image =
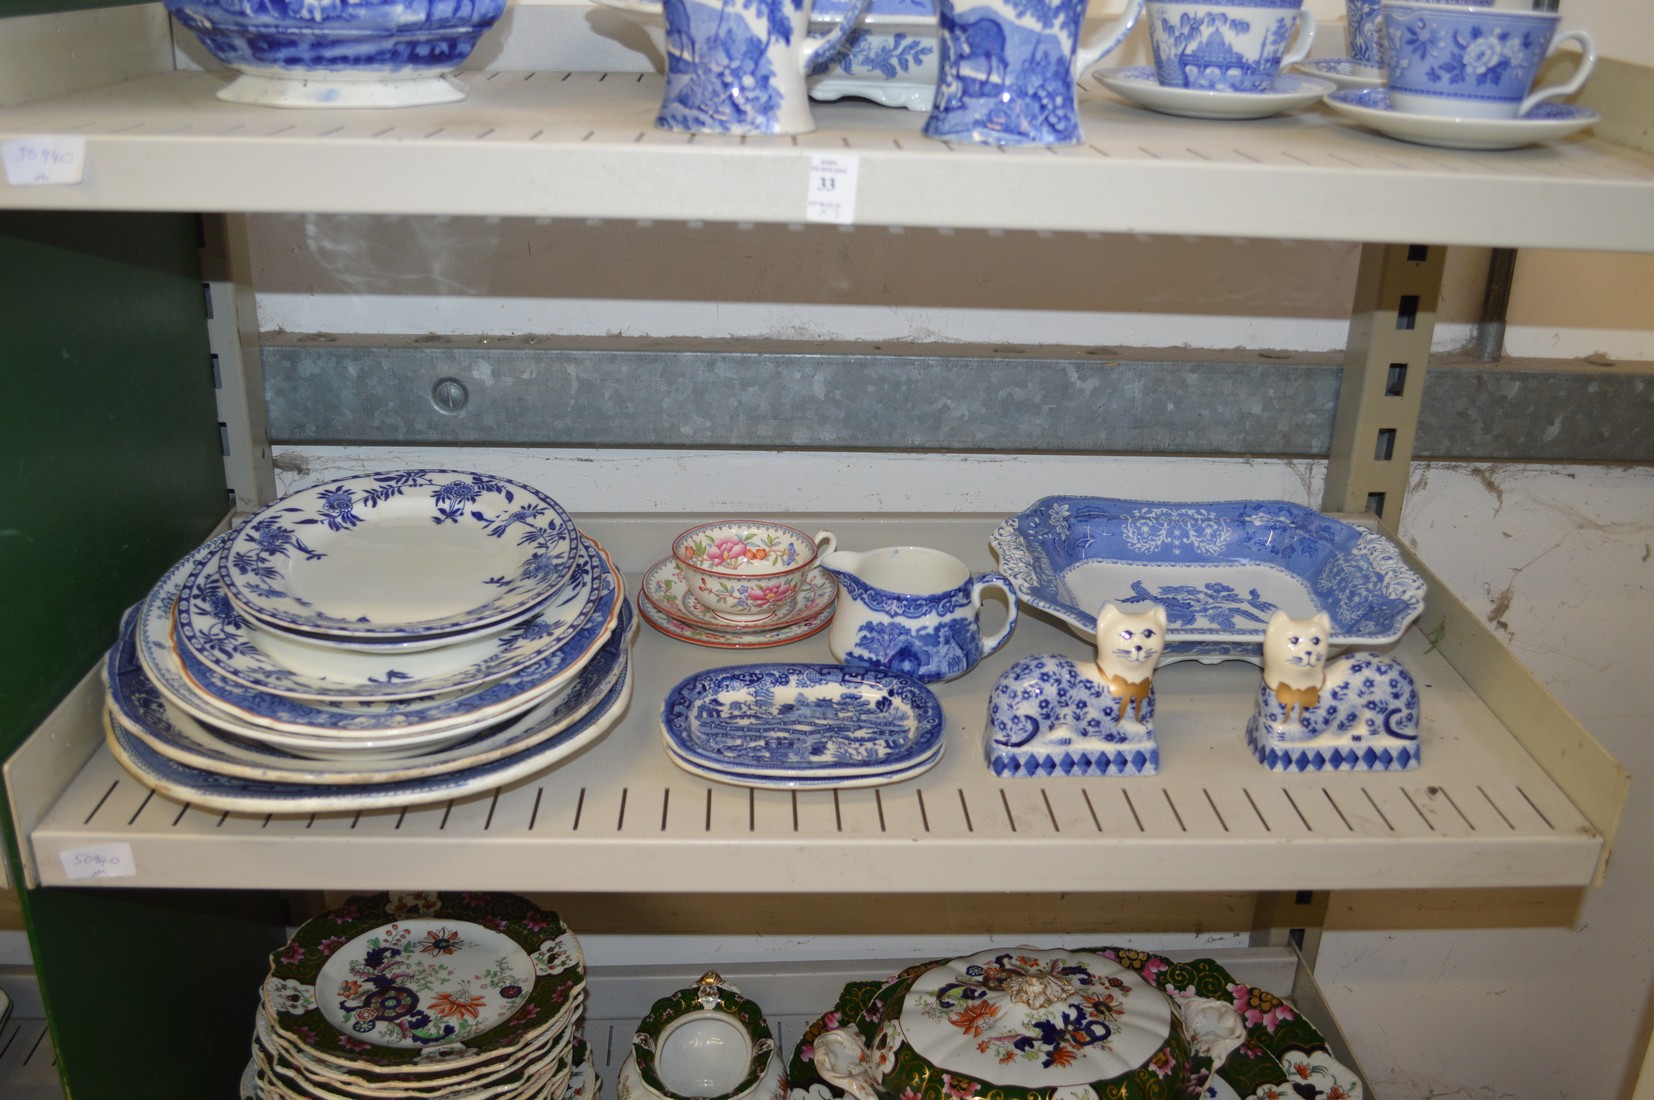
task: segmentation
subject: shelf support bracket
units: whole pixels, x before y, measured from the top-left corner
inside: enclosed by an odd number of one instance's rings
[[[1294,947],[1312,970],[1317,959],[1331,894],[1324,891],[1266,892],[1258,894],[1254,910],[1250,944],[1254,947]]]
[[[1446,249],[1440,246],[1368,244],[1362,248],[1322,504],[1323,511],[1375,514],[1392,533],[1397,530],[1409,478],[1440,293]]]
[[[252,512],[275,499],[275,480],[269,445],[256,307],[252,288],[246,215],[204,215],[201,220],[201,258],[204,300],[214,388],[217,402],[229,507],[234,512]]]

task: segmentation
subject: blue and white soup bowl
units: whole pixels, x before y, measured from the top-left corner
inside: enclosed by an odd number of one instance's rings
[[[826,639],[833,656],[843,664],[888,669],[929,684],[958,678],[1005,644],[1018,620],[1018,600],[1008,579],[995,572],[973,577],[967,565],[948,553],[924,547],[889,547],[860,553],[836,550],[820,558],[820,564],[838,580],[842,589]],[[1009,618],[997,632],[985,637],[978,622],[984,590],[998,588],[1008,599]]]
[[[1162,86],[1231,93],[1261,93],[1270,91],[1281,68],[1302,60],[1309,52],[1315,33],[1315,18],[1302,7],[1302,0],[1149,0],[1146,9],[1157,80]]]
[[[1591,37],[1581,29],[1556,35],[1560,14],[1507,5],[1511,0],[1476,3],[1380,1],[1384,57],[1389,105],[1397,111],[1464,118],[1509,119],[1520,117],[1543,101],[1572,94],[1582,87],[1593,70],[1597,55]],[[1543,62],[1569,40],[1578,45],[1582,57],[1571,79],[1529,94]]]
[[[165,0],[166,11],[201,40],[211,54],[242,74],[216,93],[222,100],[279,107],[401,107],[460,101],[467,95],[464,85],[452,76],[504,11],[504,0]]]

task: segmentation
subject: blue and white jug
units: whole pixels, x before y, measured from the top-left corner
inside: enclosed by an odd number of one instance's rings
[[[869,0],[853,0],[832,32],[821,38],[808,37],[810,0],[663,0],[666,23],[666,81],[656,125],[667,130],[735,134],[803,134],[815,129],[804,78],[816,64],[832,60],[868,6]]]
[[[1018,603],[1010,582],[997,572],[973,577],[967,565],[948,553],[924,547],[890,547],[859,553],[836,550],[820,558],[820,564],[839,581],[842,589],[828,632],[828,647],[836,659],[845,664],[889,669],[928,683],[950,680],[963,675],[1006,642],[1018,621]],[[978,623],[984,589],[997,588],[1005,593],[1009,606],[1008,619],[997,632],[985,638]]]
[[[1124,41],[1141,14],[1144,0],[1129,0],[1122,18],[1080,37],[1088,0],[938,0],[939,76],[934,103],[923,132],[936,140],[1004,145],[1067,145],[1081,142],[1074,82]]]

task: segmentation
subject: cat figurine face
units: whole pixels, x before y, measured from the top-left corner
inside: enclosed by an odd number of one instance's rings
[[[1111,603],[1104,605],[1098,617],[1096,635],[1098,669],[1110,680],[1119,683],[1139,683],[1149,680],[1158,662],[1165,643],[1167,617],[1164,607],[1153,604],[1148,611],[1137,613],[1126,612]]]
[[[1331,632],[1330,618],[1323,612],[1307,620],[1294,620],[1278,609],[1267,625],[1263,649],[1265,682],[1271,686],[1284,685],[1297,690],[1317,689],[1322,685]]]

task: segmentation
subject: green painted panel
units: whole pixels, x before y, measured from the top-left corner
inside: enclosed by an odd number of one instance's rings
[[[9,756],[112,642],[121,610],[138,600],[165,568],[202,539],[227,510],[193,217],[171,215],[0,214],[0,529],[0,754]],[[76,1100],[228,1096],[233,1088],[229,1067],[244,1051],[264,954],[281,932],[269,895],[226,897],[99,890],[25,891],[22,902],[63,1072]],[[109,1015],[109,990],[142,991],[144,1003],[191,1019],[189,1051],[151,1026]],[[7,853],[18,882],[16,838],[8,836]],[[223,986],[201,981],[216,972]]]

